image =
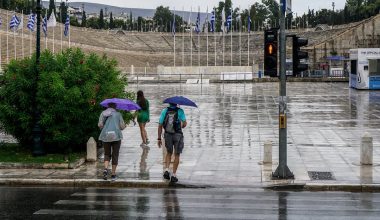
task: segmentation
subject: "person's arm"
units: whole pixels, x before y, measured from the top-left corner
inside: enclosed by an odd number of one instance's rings
[[[103,122],[104,124],[103,120],[104,120],[103,114],[100,114],[98,122],[98,126],[101,130],[104,126]]]
[[[162,139],[161,138],[162,134],[163,126],[162,124],[159,124],[158,129],[158,138],[157,139],[158,143],[158,147],[161,148],[162,144]]]
[[[162,135],[163,125],[165,118],[166,112],[164,109],[161,113],[159,120],[158,132],[158,136],[157,140],[158,142],[158,146],[160,149],[162,145],[162,141],[161,139]]]
[[[124,130],[126,127],[126,125],[121,114],[119,112],[119,116],[120,120],[119,122],[120,130]]]
[[[181,122],[181,128],[185,128],[187,125],[186,117],[184,112],[183,109],[178,110],[180,111],[178,114],[179,117]]]

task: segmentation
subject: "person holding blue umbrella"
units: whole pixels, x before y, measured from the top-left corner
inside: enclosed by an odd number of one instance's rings
[[[163,178],[169,180],[173,183],[179,182],[176,174],[178,167],[180,159],[180,155],[184,147],[184,138],[183,134],[182,129],[186,127],[187,125],[186,117],[183,109],[179,108],[178,105],[185,105],[190,106],[197,107],[195,103],[188,99],[181,96],[177,96],[164,100],[164,103],[168,103],[169,107],[165,108],[161,113],[159,121],[158,134],[158,147],[161,148],[162,144],[161,135],[162,137],[162,129],[166,130],[165,131],[164,136],[165,141],[165,145],[167,152],[165,159],[165,168]],[[174,152],[175,156],[172,173],[170,173],[169,168],[171,159]]]

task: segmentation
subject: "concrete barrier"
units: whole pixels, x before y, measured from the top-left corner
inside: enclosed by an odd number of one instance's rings
[[[372,165],[373,163],[373,139],[370,135],[369,133],[365,133],[361,140],[361,144],[360,151],[361,149],[360,158],[360,164],[365,165]]]

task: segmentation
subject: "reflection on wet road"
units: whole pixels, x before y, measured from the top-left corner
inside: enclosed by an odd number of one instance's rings
[[[131,84],[128,89],[134,91],[142,89],[151,103],[151,122],[147,127],[148,133],[152,140],[156,139],[158,118],[161,111],[166,105],[161,103],[165,98],[176,95],[183,95],[195,101],[198,105],[199,109],[184,107],[190,125],[184,130],[185,140],[185,147],[179,171],[182,180],[206,183],[213,181],[222,184],[250,184],[268,180],[271,171],[277,167],[278,155],[278,96],[279,92],[278,83],[255,83],[253,84],[223,84],[199,85],[173,84],[141,85]],[[360,137],[367,131],[374,137],[374,146],[380,145],[379,133],[380,129],[380,91],[360,91],[349,89],[347,83],[288,83],[288,161],[290,169],[294,172],[297,180],[302,181],[309,181],[308,171],[332,172],[337,181],[349,181],[357,183],[362,182],[363,173],[365,181],[380,182],[380,166],[364,172],[356,165],[359,160]],[[263,167],[258,163],[263,160],[263,143],[268,140],[273,141],[273,167]],[[158,151],[153,140],[147,161],[147,166],[156,170],[155,162],[162,161],[162,153]],[[140,145],[138,129],[129,128],[125,130],[126,137],[132,138],[125,143],[126,147]],[[380,163],[380,148],[374,148],[374,163]],[[151,177],[158,177],[160,173],[151,172]],[[374,176],[370,178],[365,173],[370,173]],[[124,154],[127,158],[130,151]]]
[[[298,219],[356,219],[360,220],[377,219],[380,214],[380,194],[337,192],[276,192],[245,188],[193,189],[100,189],[93,188],[83,189],[69,189],[59,188],[48,190],[44,188],[0,188],[0,219],[114,219],[279,219],[283,220]]]

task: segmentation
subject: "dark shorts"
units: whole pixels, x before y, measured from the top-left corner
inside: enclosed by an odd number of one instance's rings
[[[181,154],[184,147],[184,139],[183,134],[177,133],[174,134],[166,133],[164,135],[166,149],[169,154],[173,154],[173,147],[176,154],[178,155]]]
[[[112,157],[112,165],[118,165],[119,152],[121,144],[121,141],[118,141],[114,142],[103,142],[104,150],[104,161],[110,161]]]

